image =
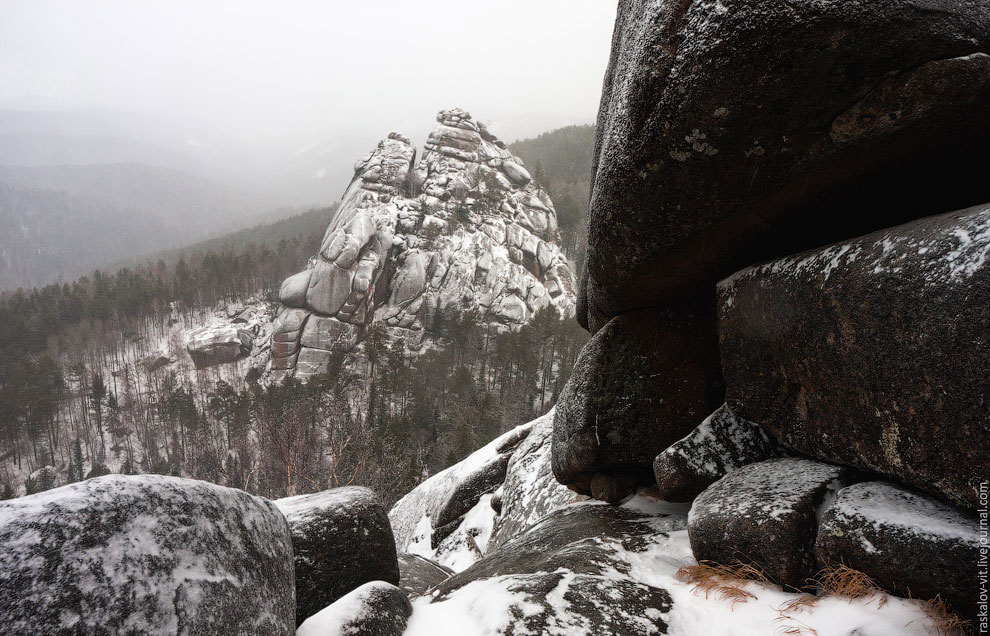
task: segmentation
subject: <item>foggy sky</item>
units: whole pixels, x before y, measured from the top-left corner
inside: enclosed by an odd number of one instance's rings
[[[282,1],[0,0],[0,107],[107,108],[160,115],[174,122],[189,122],[239,138],[259,142],[311,135],[313,131],[377,135],[407,126],[430,125],[437,110],[458,104],[484,121],[505,123],[494,131],[510,139],[525,119],[555,125],[594,121],[616,12],[616,0],[366,0]]]

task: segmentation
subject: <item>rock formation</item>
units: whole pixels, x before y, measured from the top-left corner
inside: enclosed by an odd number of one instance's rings
[[[990,481],[990,459],[986,446],[990,436],[990,381],[985,377],[990,348],[990,204],[925,219],[741,271],[719,285],[719,316],[722,362],[727,385],[727,403],[735,413],[762,426],[779,444],[814,457],[881,473],[973,509],[977,507],[979,483]]]
[[[224,633],[259,633],[290,636],[295,632],[292,545],[288,525],[273,503],[240,491],[199,481],[153,475],[132,476],[111,475],[0,503],[0,633],[11,636],[46,634],[194,635]]]
[[[811,605],[794,617],[776,611],[786,603],[807,600],[807,595],[782,591],[769,585],[739,583],[746,607],[697,590],[677,572],[682,566],[694,564],[688,532],[688,506],[659,501],[643,490],[614,507],[572,493],[553,481],[550,465],[552,413],[511,432],[457,464],[423,482],[389,512],[400,550],[417,551],[419,558],[399,557],[411,570],[427,572],[428,589],[419,584],[410,594],[413,608],[404,636],[431,636],[438,633],[481,634],[563,633],[590,634],[769,634],[813,629],[824,635],[908,633],[919,636],[935,631],[919,602],[886,596],[881,603],[870,597]],[[778,527],[800,528],[800,544],[786,536],[753,538],[763,554],[773,555],[779,564],[790,555],[785,548],[774,554],[773,547],[798,546],[803,550],[802,568],[815,568],[817,512],[828,518],[840,484],[830,478],[849,471],[808,460],[785,460],[809,477],[825,477],[826,486],[810,478],[800,485],[778,484],[798,495],[785,502],[749,497],[732,505],[773,504],[763,517],[779,509],[782,516]],[[497,512],[488,507],[488,522],[473,526],[464,522],[435,549],[431,547],[431,512],[488,466],[501,461],[502,454],[510,455],[504,482],[489,495],[482,495],[469,517],[491,502],[500,501]],[[458,555],[445,550],[457,533],[467,534],[481,525],[476,551]],[[499,452],[507,440],[519,437],[524,430],[529,432],[514,448]],[[427,557],[454,563],[456,572],[446,572]],[[932,516],[925,525],[935,527],[938,516]],[[749,528],[759,534],[760,528],[754,524]]]
[[[920,217],[984,202],[987,198],[986,166],[990,156],[990,4],[965,0],[825,0],[821,2],[780,3],[773,0],[742,0],[734,3],[626,0],[620,2],[611,57],[600,105],[588,232],[589,248],[578,317],[595,332],[618,313],[692,298],[735,270],[768,257],[782,256]]]
[[[399,571],[393,534],[385,511],[377,496],[365,487],[343,487],[322,492],[281,499],[275,502],[288,521],[291,530],[295,564],[296,596],[296,619],[297,625],[363,584],[373,581],[381,581],[393,584],[399,583]]]
[[[743,0],[726,10],[719,2],[621,1],[600,110],[588,230],[589,249],[579,295],[578,319],[595,334],[614,318],[648,310],[675,312],[694,306],[701,333],[683,333],[683,343],[716,339],[712,291],[716,282],[742,267],[917,218],[980,203],[990,198],[986,175],[990,153],[990,5],[959,0],[939,0],[937,13],[905,0],[879,2],[834,0],[785,6],[766,0]],[[607,382],[634,386],[633,400],[677,404],[685,393],[719,393],[718,356],[701,347],[694,363],[705,369],[708,387],[664,373],[668,384],[649,391],[639,386],[640,370],[600,362],[575,372],[589,386]],[[567,466],[556,465],[559,480],[579,485],[594,473],[642,475],[652,458],[637,455],[642,436],[632,431],[610,438],[625,452],[562,448],[554,453],[571,458]],[[558,410],[561,434],[579,441],[593,437],[592,420],[600,430],[621,427],[634,406],[600,397],[592,419],[581,395],[566,394]],[[679,438],[700,422],[673,415],[668,435]],[[668,329],[683,329],[682,322],[671,320]],[[655,374],[664,372],[664,363],[657,360]]]
[[[975,619],[963,571],[972,554],[972,515],[990,478],[988,395],[990,312],[990,117],[990,4],[965,0],[823,0],[819,2],[621,0],[600,109],[588,228],[588,256],[579,291],[577,318],[593,334],[556,406],[551,455],[554,477],[574,490],[614,504],[655,478],[663,497],[694,500],[689,523],[693,555],[700,560],[749,563],[779,584],[798,586],[838,563],[854,563],[891,592],[905,594],[904,581],[920,581],[926,597],[951,598],[955,610]],[[893,492],[851,485],[841,507],[831,507],[835,491],[853,480],[891,479]],[[929,559],[934,566],[911,572],[912,559]],[[933,531],[906,532],[908,518]]]
[[[551,305],[565,318],[574,315],[574,282],[569,266],[559,248],[556,214],[549,198],[534,182],[524,166],[483,126],[463,110],[453,109],[438,114],[439,125],[429,136],[423,157],[416,162],[416,151],[407,138],[394,132],[355,166],[355,176],[326,232],[319,254],[313,257],[305,270],[286,279],[279,290],[282,309],[273,331],[271,369],[277,372],[291,372],[304,379],[325,370],[332,352],[348,353],[362,340],[371,322],[378,320],[413,349],[422,346],[431,315],[448,310],[477,311],[481,317],[509,328],[527,323],[536,312]]]

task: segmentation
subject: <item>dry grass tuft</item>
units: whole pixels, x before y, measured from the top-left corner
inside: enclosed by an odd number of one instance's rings
[[[712,596],[720,600],[729,601],[730,607],[757,597],[739,586],[741,582],[752,581],[764,583],[771,583],[764,573],[751,565],[739,562],[731,565],[725,565],[708,562],[703,562],[696,565],[681,567],[676,574],[678,578],[693,585],[695,592],[704,592],[706,599]]]
[[[966,636],[974,633],[972,622],[961,618],[939,595],[934,598],[925,603],[925,610],[932,619],[939,636]]]
[[[820,572],[818,577],[819,597],[830,596],[845,598],[851,600],[878,596],[878,607],[882,607],[887,601],[887,595],[873,579],[864,573],[841,564],[836,566],[827,567]]]
[[[774,622],[782,622],[784,623],[774,630],[774,636],[818,636],[818,632],[810,626],[791,616],[781,615],[776,618]]]
[[[887,596],[872,578],[861,572],[843,565],[826,567],[821,571],[815,581],[819,590],[818,595],[804,594],[786,602],[777,609],[779,616],[774,620],[782,625],[775,633],[785,636],[816,636],[818,632],[798,619],[795,615],[810,610],[822,599],[828,597],[838,597],[850,600],[877,597],[878,607],[882,607],[887,601]]]
[[[797,613],[802,611],[809,610],[816,605],[820,598],[813,595],[807,594],[803,594],[784,603],[777,611],[782,615]]]

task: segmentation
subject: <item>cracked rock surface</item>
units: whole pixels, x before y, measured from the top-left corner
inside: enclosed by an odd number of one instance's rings
[[[507,328],[525,324],[539,311],[550,305],[566,318],[575,315],[574,277],[560,248],[556,213],[548,195],[534,183],[525,166],[485,126],[460,109],[440,111],[437,128],[429,135],[421,160],[407,137],[393,132],[355,166],[355,174],[325,235],[319,252],[304,270],[284,280],[279,294],[283,308],[276,321],[272,342],[271,370],[305,379],[325,370],[333,352],[348,353],[361,341],[372,321],[382,321],[393,335],[400,336],[413,350],[422,346],[429,317],[448,308],[473,310]]]

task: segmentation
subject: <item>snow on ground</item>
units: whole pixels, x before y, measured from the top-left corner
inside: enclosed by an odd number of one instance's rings
[[[499,459],[499,448],[510,439],[529,429],[534,423],[530,422],[509,431],[473,453],[462,461],[438,473],[419,485],[395,504],[389,513],[398,551],[422,555],[436,561],[436,551],[431,546],[432,526],[431,517],[447,500],[457,487],[469,477]],[[490,506],[490,496],[486,496],[466,514],[463,526],[469,524],[480,529],[487,528],[484,543],[490,537],[494,514]],[[468,565],[465,550],[457,550],[451,553],[451,562],[441,559],[441,563],[456,570],[455,563],[462,569]],[[459,530],[453,534],[462,534]]]
[[[421,552],[411,552],[431,559],[457,572],[463,571],[486,554],[489,541],[491,537],[496,515],[491,506],[492,494],[482,496],[473,508],[465,514],[464,519],[455,531],[445,538],[435,550],[430,550],[428,542],[424,549],[420,544]]]
[[[705,594],[679,578],[676,572],[683,566],[695,564],[686,530],[677,530],[664,535],[658,531],[656,539],[646,551],[630,551],[623,546],[622,537],[608,538],[615,551],[614,564],[604,577],[614,584],[630,580],[667,590],[673,602],[670,612],[655,615],[668,624],[668,633],[677,636],[763,636],[779,634],[830,636],[920,636],[938,633],[920,602],[888,596],[858,599],[824,598],[811,606],[787,611],[786,604],[802,597],[773,586],[752,582],[741,582],[740,587],[755,598],[735,603]],[[543,607],[518,589],[519,575],[494,577],[471,582],[449,594],[444,600],[433,602],[432,595],[413,600],[414,612],[404,636],[433,636],[437,634],[457,634],[461,636],[484,636],[502,634],[510,623],[520,633],[512,618],[545,611]],[[658,501],[643,495],[637,495],[622,505],[627,508],[659,514],[686,515],[686,506]],[[558,616],[567,615],[569,607],[563,596],[574,579],[573,573],[565,573],[556,589],[547,596]],[[552,627],[546,634],[574,634],[571,628],[556,631]],[[601,505],[597,503],[581,502],[570,506]]]

